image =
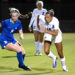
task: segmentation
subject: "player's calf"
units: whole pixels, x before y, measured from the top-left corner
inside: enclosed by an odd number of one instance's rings
[[[65,56],[63,54],[63,50],[62,52],[63,47],[62,46],[62,42],[58,43],[55,44],[60,58],[62,66],[64,72],[68,72],[68,70],[65,63]]]

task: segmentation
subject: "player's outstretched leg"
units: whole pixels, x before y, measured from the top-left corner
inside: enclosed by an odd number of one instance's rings
[[[53,68],[55,68],[57,64],[57,62],[56,64],[57,58],[50,50],[51,43],[49,41],[45,41],[44,44],[44,50],[46,54],[47,55],[51,58],[53,59]]]
[[[64,57],[63,52],[62,41],[61,43],[57,43],[55,44],[60,58],[62,66],[64,72],[68,72],[68,70],[65,64],[65,55]]]
[[[13,51],[17,52],[17,57],[19,64],[19,68],[21,68],[27,71],[31,71],[31,69],[29,67],[25,66],[25,65],[23,61],[23,57],[21,48],[15,44],[10,43],[4,48],[10,51]]]

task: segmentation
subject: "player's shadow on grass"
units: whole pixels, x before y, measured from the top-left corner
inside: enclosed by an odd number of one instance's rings
[[[17,56],[2,56],[2,58],[15,58]]]
[[[38,73],[26,74],[19,74],[22,75],[44,75],[42,74],[46,75],[51,73],[49,72],[40,72],[42,73]]]
[[[25,57],[35,57],[34,53],[33,55],[28,55]]]
[[[16,56],[2,56],[2,58],[14,58],[18,56]],[[34,57],[34,55],[28,55],[25,57]]]
[[[53,69],[41,68],[32,68],[33,70],[40,71],[48,71],[53,72]]]
[[[0,73],[12,72],[20,71],[20,69],[8,67],[2,66],[0,66]]]
[[[22,75],[43,75],[44,74],[45,75],[54,73],[61,72],[62,72],[62,70],[58,70],[58,71],[53,69],[41,68],[32,68],[32,72],[34,70],[35,71],[39,71],[37,73],[33,73],[25,74],[19,74]]]

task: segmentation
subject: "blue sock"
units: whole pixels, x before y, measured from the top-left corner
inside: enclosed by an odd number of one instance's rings
[[[20,66],[24,66],[23,59],[22,52],[17,52],[17,58]]]
[[[22,56],[23,58],[23,62],[24,60],[24,59],[26,55],[27,54],[23,54]]]

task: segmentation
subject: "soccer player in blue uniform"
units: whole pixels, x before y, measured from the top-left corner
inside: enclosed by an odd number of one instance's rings
[[[23,69],[27,71],[31,71],[31,69],[27,66],[24,64],[25,52],[24,48],[19,44],[17,40],[15,40],[14,35],[13,35],[16,30],[20,31],[19,32],[19,34],[21,41],[23,39],[23,35],[22,26],[20,20],[18,20],[19,14],[19,12],[16,8],[15,10],[11,10],[10,14],[11,18],[9,19],[7,19],[1,22],[0,24],[0,28],[3,28],[2,32],[0,36],[0,44],[3,50],[4,49],[11,51],[17,52],[17,59],[19,63],[18,67]]]

